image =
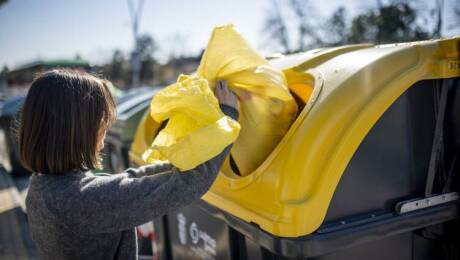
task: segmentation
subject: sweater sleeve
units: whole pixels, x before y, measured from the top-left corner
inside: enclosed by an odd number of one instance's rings
[[[136,178],[157,174],[164,173],[172,171],[173,167],[173,165],[169,163],[165,162],[167,163],[158,163],[149,165],[141,166],[137,168],[129,168],[121,174],[125,174],[129,177]]]
[[[127,172],[110,176],[87,176],[81,182],[80,191],[81,197],[74,204],[75,211],[72,210],[73,218],[78,218],[78,227],[92,233],[101,233],[114,232],[129,229],[190,204],[200,199],[210,188],[231,148],[230,144],[217,156],[191,170],[181,172],[176,168],[170,165],[154,165],[127,170]],[[223,112],[234,119],[238,119],[238,111],[228,106],[221,106]]]

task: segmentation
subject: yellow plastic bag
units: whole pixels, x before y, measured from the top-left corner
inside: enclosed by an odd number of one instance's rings
[[[241,126],[241,131],[231,151],[231,155],[241,175],[248,175],[259,166],[279,142],[284,135],[295,118],[297,111],[297,106],[287,87],[285,76],[282,72],[274,68],[250,46],[236,30],[230,25],[215,28],[201,61],[195,77],[181,77],[176,85],[193,78],[197,82],[206,82],[210,88],[214,88],[217,80],[226,80],[230,88],[238,96],[240,111],[239,122]],[[203,136],[198,131],[199,126],[195,124],[187,125],[190,121],[185,122],[178,119],[173,122],[171,117],[166,128],[156,138],[151,149],[144,154],[144,159],[149,162],[166,159],[180,168],[186,166],[190,167],[205,161],[215,156],[210,150],[214,152],[222,150],[223,143],[232,139],[230,137],[222,138],[216,130]],[[155,120],[164,120],[167,116],[157,117],[162,105],[170,107],[167,113],[177,113],[181,115],[186,114],[199,121],[215,112],[204,101],[197,105],[190,106],[185,103],[181,106],[172,103],[164,104],[172,100],[164,100],[158,103],[159,92],[154,98],[151,107],[151,113]],[[222,170],[228,174],[234,174],[227,159]],[[237,127],[227,117],[226,126]],[[185,147],[179,143],[193,142],[194,146]],[[175,91],[172,86],[165,88]],[[198,155],[203,161],[194,158]],[[173,143],[176,149],[171,149]]]
[[[236,140],[241,126],[235,121],[221,112],[218,101],[210,88],[206,79],[181,75],[176,83],[169,86],[156,94],[153,99],[151,105],[151,115],[155,121],[160,122],[169,119],[167,125],[155,138],[151,148],[146,151],[143,156],[146,161],[152,163],[159,161],[168,160],[174,165],[182,170],[189,170],[217,155],[227,146]]]

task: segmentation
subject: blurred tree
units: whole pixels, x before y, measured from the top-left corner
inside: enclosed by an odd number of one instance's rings
[[[143,84],[151,84],[154,78],[154,74],[156,62],[153,58],[154,57],[149,57],[147,58],[142,60],[141,65],[140,79]]]
[[[1,70],[0,74],[5,75],[9,72],[9,70],[7,66],[5,65],[4,64],[2,71]]]
[[[348,42],[353,43],[357,43],[370,42],[379,44],[384,43],[401,42],[406,41],[421,40],[430,38],[430,34],[427,29],[421,27],[417,22],[417,10],[410,5],[408,1],[394,1],[384,5],[379,0],[377,8],[369,10],[364,13],[357,16],[352,20],[348,38]]]
[[[412,0],[377,0],[373,7],[358,14],[349,21],[345,7],[338,7],[327,20],[319,16],[315,10],[313,3],[307,0],[293,0],[280,2],[273,0],[271,9],[266,14],[263,32],[284,49],[286,53],[299,51],[324,46],[335,46],[353,43],[387,43],[419,40],[441,37],[444,21],[443,12],[446,0],[434,0],[437,2],[423,2]],[[285,4],[292,13],[288,20],[283,17],[281,10],[280,3]],[[293,38],[298,38],[297,48],[290,42],[289,31],[297,33]],[[460,8],[454,4],[453,8],[454,16],[460,17]],[[460,24],[459,18],[456,24]],[[454,2],[459,0],[450,0]]]
[[[7,75],[9,71],[8,67],[5,65],[4,64],[2,71],[0,73],[0,95],[1,97],[1,92],[5,91],[5,90],[7,86]]]
[[[7,0],[0,0],[0,7],[9,1]]]
[[[347,37],[347,42],[356,43],[369,42],[373,42],[376,38],[377,32],[376,23],[377,25],[376,19],[377,21],[376,15],[372,13],[368,14],[361,14],[354,18],[353,18],[351,27]],[[372,25],[369,27],[367,26]]]
[[[82,55],[81,57],[80,53],[76,53],[74,57],[74,59],[78,60],[82,60]]]
[[[101,67],[103,75],[113,82],[117,87],[124,88],[129,85],[131,79],[131,75],[129,73],[129,66],[124,54],[120,50],[116,49],[113,53],[110,62],[106,64]]]
[[[326,23],[326,29],[327,31],[325,39],[325,44],[323,45],[330,46],[337,46],[342,45],[347,43],[348,33],[349,28],[348,27],[346,9],[343,7],[338,7],[331,16]]]
[[[145,34],[140,36],[138,41],[141,60],[140,81],[145,84],[152,82],[154,75],[154,68],[156,61],[154,58],[154,54],[158,47],[155,41],[152,36]]]
[[[320,27],[316,23],[316,21],[321,20],[315,15],[316,11],[314,7],[309,0],[291,0],[289,3],[290,8],[294,14],[295,17],[298,23],[298,43],[296,51],[302,51],[309,47],[320,45],[323,45],[323,40],[321,36],[320,37],[321,32],[316,29]],[[306,41],[309,37],[310,43],[307,47]]]
[[[323,42],[322,31],[317,29],[319,26],[318,21],[322,20],[317,15],[317,13],[311,1],[307,0],[299,0],[281,1],[282,4],[287,4],[286,9],[282,8],[277,0],[272,0],[272,7],[267,11],[262,32],[267,33],[270,38],[269,41],[275,43],[283,48],[285,53],[297,52],[324,44]],[[291,26],[296,33],[297,44],[294,44],[289,36],[288,24]],[[282,13],[284,9],[287,14]]]
[[[147,59],[145,58],[153,57],[154,52],[156,51],[158,47],[156,42],[153,38],[153,37],[147,34],[146,34],[139,36],[139,48],[140,54],[142,59]]]
[[[132,64],[121,50],[117,49],[113,52],[111,61],[101,66],[102,73],[116,85],[117,87],[124,88],[131,86],[132,88]],[[145,84],[152,84],[154,75],[154,71],[158,71],[155,66],[159,66],[154,57],[154,54],[158,47],[154,39],[150,35],[144,34],[146,35],[141,35],[138,41],[138,50],[141,63],[140,70],[140,83]],[[131,53],[131,59],[134,54],[135,53]]]
[[[126,74],[125,63],[125,58],[123,54],[120,50],[115,50],[113,54],[109,69],[108,74],[107,74],[109,78],[115,81],[122,81],[122,83],[125,79]]]
[[[277,0],[272,0],[273,7],[268,10],[266,15],[266,19],[264,23],[263,29],[263,33],[267,33],[270,38],[270,41],[274,40],[278,44],[283,48],[285,53],[290,53],[291,51],[288,34],[287,27],[278,2]]]
[[[435,6],[432,11],[432,15],[436,22],[435,25],[432,35],[433,38],[437,38],[441,37],[442,30],[443,26],[443,18],[444,0],[435,0]]]

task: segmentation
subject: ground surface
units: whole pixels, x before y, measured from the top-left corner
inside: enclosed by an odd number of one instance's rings
[[[25,176],[13,177],[9,175],[0,167],[0,259],[10,260],[31,259],[37,259],[36,250],[33,242],[31,238],[27,223],[27,219],[24,210],[24,203],[29,177]]]

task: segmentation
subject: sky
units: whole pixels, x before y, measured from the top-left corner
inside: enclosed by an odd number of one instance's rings
[[[119,49],[128,54],[133,46],[133,38],[127,0],[68,0],[64,1],[54,0],[10,0],[0,8],[0,67],[6,65],[11,68],[39,59],[73,58],[77,54],[94,64],[100,64],[109,61],[115,49]],[[139,28],[140,33],[147,33],[153,36],[160,46],[156,56],[163,61],[172,53],[183,55],[197,55],[206,45],[213,27],[220,24],[233,23],[242,34],[255,48],[265,52],[277,51],[267,45],[267,39],[261,36],[265,14],[272,5],[272,0],[233,0],[229,1],[219,0],[145,0]],[[362,9],[367,8],[366,1],[352,0],[329,0],[315,6],[319,14],[326,16],[341,5],[346,7],[350,15]],[[139,0],[132,0],[136,5]]]
[[[109,61],[115,48],[128,53],[133,46],[133,38],[127,0],[68,0],[64,1],[52,0],[10,0],[0,8],[0,66],[6,65],[11,68],[37,59],[60,58],[72,58],[77,54],[95,64]],[[213,27],[220,24],[233,23],[237,28],[254,47],[258,48],[264,44],[265,39],[261,39],[264,16],[268,8],[272,6],[270,0],[233,0],[229,1],[219,0],[145,0],[139,28],[140,33],[150,33],[158,43],[160,47],[157,54],[161,60],[168,56],[172,51],[185,55],[196,55],[201,49],[205,47]],[[321,10],[328,14],[342,2],[353,3],[357,1],[344,1],[336,0],[328,2]],[[134,0],[135,5],[140,2]]]

